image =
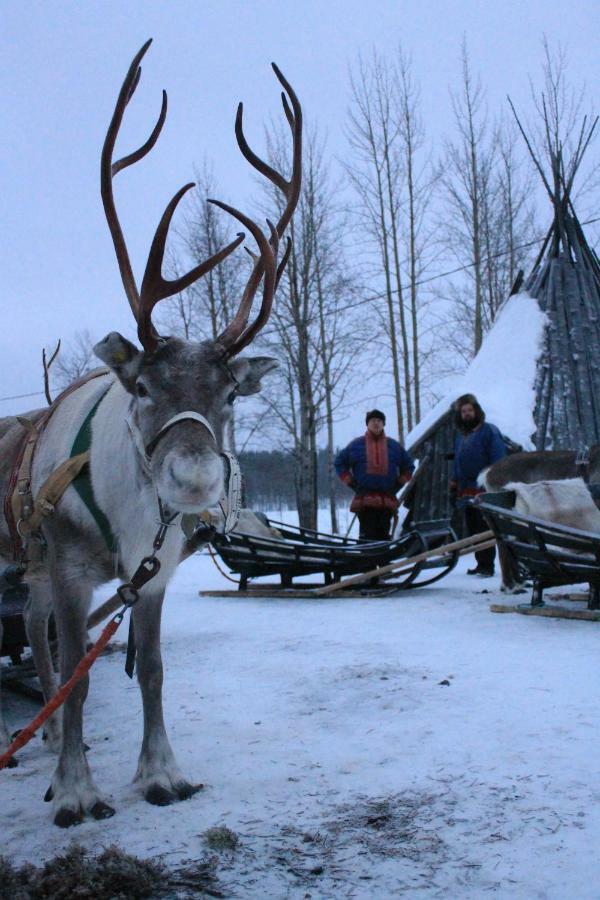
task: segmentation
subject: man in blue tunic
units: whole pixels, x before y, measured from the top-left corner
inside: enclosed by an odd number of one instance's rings
[[[335,460],[336,471],[341,480],[356,492],[349,509],[358,515],[361,538],[374,541],[389,539],[391,521],[399,506],[396,493],[411,477],[414,466],[412,459],[400,443],[386,436],[384,432],[385,414],[375,408],[366,414],[367,429],[365,435],[354,439],[349,445],[338,453]]]
[[[507,452],[501,432],[495,425],[485,421],[485,414],[474,394],[464,394],[456,400],[454,407],[456,416],[455,420],[458,433],[455,440],[454,471],[450,487],[451,494],[464,509],[467,532],[472,535],[488,530],[487,524],[481,512],[471,501],[484,490],[478,486],[477,480],[481,471],[505,456]],[[489,577],[494,574],[495,547],[475,553],[477,566],[468,570],[468,574]]]

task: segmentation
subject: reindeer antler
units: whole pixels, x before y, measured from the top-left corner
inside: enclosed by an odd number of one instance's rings
[[[256,259],[235,317],[216,340],[224,347],[228,357],[234,356],[247,346],[264,326],[270,315],[276,289],[288,261],[292,243],[288,240],[286,250],[278,267],[277,260],[278,244],[291,220],[300,195],[302,171],[302,110],[296,94],[275,63],[271,64],[277,78],[285,90],[281,95],[284,112],[292,133],[292,174],[289,180],[263,160],[250,148],[243,131],[243,103],[238,104],[235,126],[235,132],[238,145],[245,158],[283,193],[287,202],[275,227],[270,224],[271,237],[268,242],[258,226],[234,208],[214,200],[209,201],[228,212],[249,229],[257,241],[261,253]],[[262,302],[258,315],[252,324],[247,326],[254,296],[264,276]]]
[[[48,359],[45,348],[42,349],[42,360],[44,376],[44,389],[47,402],[50,407],[53,402],[50,390],[50,369],[60,350],[61,344],[61,339],[58,339],[57,344],[49,359]]]
[[[113,193],[112,182],[114,175],[145,157],[155,145],[161,132],[167,114],[167,94],[163,91],[161,108],[158,119],[147,141],[135,151],[113,163],[112,158],[117,137],[126,108],[136,89],[141,75],[140,63],[151,43],[151,38],[143,46],[133,59],[119,93],[113,115],[106,135],[101,158],[101,192],[105,213],[113,241],[125,291],[138,326],[138,337],[145,350],[151,352],[157,348],[159,337],[151,321],[152,310],[159,301],[182,291],[228,256],[245,238],[241,232],[231,243],[184,275],[174,280],[167,280],[162,275],[162,266],[169,226],[176,208],[183,196],[193,187],[194,183],[187,184],[178,191],[167,206],[154,235],[142,283],[141,292],[138,292],[125,241],[116,210]]]

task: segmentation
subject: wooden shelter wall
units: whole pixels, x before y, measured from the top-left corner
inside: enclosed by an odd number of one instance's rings
[[[411,451],[421,459],[428,457],[427,468],[417,485],[414,498],[413,517],[415,522],[437,519],[450,519],[452,512],[449,501],[449,483],[452,473],[452,461],[446,457],[453,452],[455,432],[451,414],[440,420],[437,427],[422,442],[411,448]]]
[[[594,263],[582,250],[579,259],[573,261],[566,255],[547,259],[540,271],[532,276],[529,290],[538,300],[541,308],[549,317],[542,354],[538,366],[535,418],[536,424],[535,444],[537,449],[576,449],[581,446],[600,442],[600,296]]]

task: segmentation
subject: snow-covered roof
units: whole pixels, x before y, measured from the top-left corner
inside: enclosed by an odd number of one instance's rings
[[[483,342],[481,348],[464,373],[452,380],[447,394],[424,417],[406,437],[405,444],[408,449],[412,449],[448,410],[455,399],[463,393],[474,393],[486,414],[486,419],[496,425],[501,431],[526,449],[535,449],[531,439],[536,429],[534,420],[536,365],[542,351],[544,332],[548,319],[541,310],[537,300],[524,291],[509,297]]]

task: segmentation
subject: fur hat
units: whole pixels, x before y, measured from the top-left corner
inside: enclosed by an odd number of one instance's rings
[[[475,411],[475,419],[472,426],[466,429],[467,430],[472,430],[472,428],[482,424],[485,420],[485,413],[479,403],[475,395],[471,393],[467,393],[458,397],[456,401],[453,403],[453,407],[455,415],[455,426],[461,430],[465,430],[465,426],[461,418],[461,410],[464,405],[468,404],[472,405]]]
[[[370,419],[374,418],[378,418],[382,420],[385,426],[386,420],[385,414],[381,411],[377,409],[372,410],[367,412],[365,421],[368,426],[368,424]]]

